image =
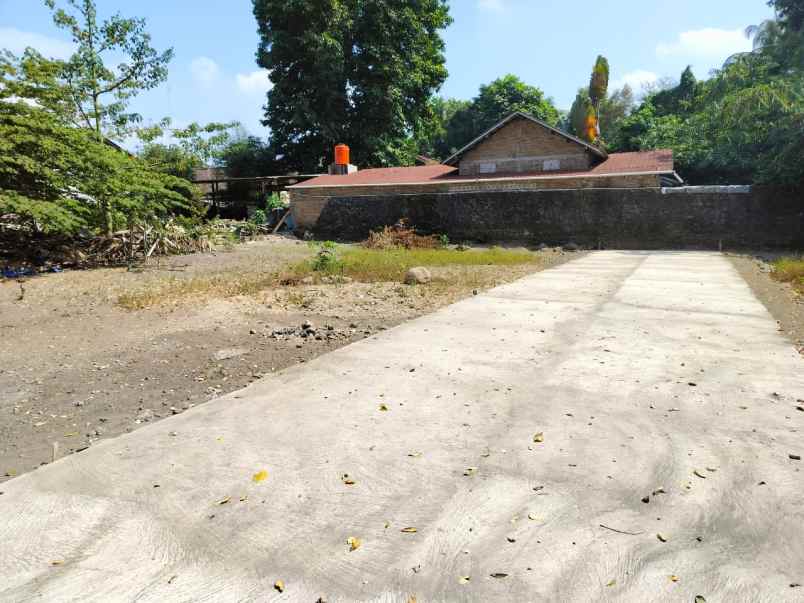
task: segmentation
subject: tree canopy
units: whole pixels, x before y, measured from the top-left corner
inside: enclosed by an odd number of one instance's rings
[[[194,194],[192,185],[187,181],[153,171],[143,162],[108,144],[98,141],[93,131],[63,123],[53,113],[20,100],[9,100],[0,96],[0,215],[12,215],[18,223],[36,232],[71,234],[81,231],[106,231],[108,213],[114,225],[122,226],[137,222],[158,220],[178,211],[189,211]]]
[[[514,75],[509,74],[480,87],[478,95],[471,101],[461,101],[453,99],[435,99],[430,101],[436,115],[433,133],[422,152],[444,160],[476,137],[512,113],[517,111],[527,113],[553,126],[558,125],[559,113],[550,98],[546,97],[541,89],[527,84]]]
[[[305,171],[321,170],[331,159],[333,146],[341,141],[350,145],[354,160],[362,165],[410,164],[416,151],[414,137],[427,118],[427,101],[446,79],[444,43],[439,33],[451,22],[446,0],[252,0],[261,39],[257,54],[258,64],[269,71],[273,87],[268,93],[264,124],[271,128],[270,143],[277,153],[283,155],[290,168]]]
[[[652,94],[626,119],[612,145],[615,150],[673,149],[678,171],[693,183],[765,183],[800,187],[804,184],[804,66],[801,62],[801,34],[783,19],[749,30],[755,37],[755,51],[733,56],[708,80],[698,82],[689,68],[683,72],[678,86]]]
[[[128,134],[130,125],[141,120],[139,114],[127,112],[129,100],[141,92],[158,86],[167,79],[167,66],[173,55],[172,48],[160,53],[152,47],[150,35],[146,32],[144,19],[122,17],[118,14],[99,22],[95,0],[66,0],[66,9],[58,6],[55,0],[45,0],[45,4],[53,11],[54,24],[69,32],[77,49],[65,63],[60,64],[59,75],[68,89],[75,121],[96,132],[97,137],[119,138]],[[114,68],[109,63],[110,59],[120,61]]]

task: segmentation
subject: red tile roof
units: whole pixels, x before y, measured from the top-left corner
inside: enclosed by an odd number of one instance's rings
[[[441,164],[410,167],[378,168],[365,169],[351,174],[338,176],[326,175],[309,180],[288,188],[304,188],[328,186],[356,186],[446,183],[492,179],[505,180],[530,179],[550,179],[572,177],[599,177],[629,174],[654,173],[666,174],[674,173],[672,150],[647,151],[610,154],[607,159],[588,170],[572,172],[499,173],[477,176],[460,176],[457,168]]]

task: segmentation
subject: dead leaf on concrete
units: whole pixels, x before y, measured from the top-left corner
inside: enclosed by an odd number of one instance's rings
[[[350,548],[350,552],[356,550],[360,547],[362,543],[360,539],[355,537],[349,537],[346,541]]]
[[[387,405],[383,403],[379,405],[379,410],[385,412],[389,411],[389,409]]]
[[[708,478],[699,471],[697,469],[693,471],[694,475],[702,479],[706,479]]]
[[[491,577],[496,579],[500,579],[507,578],[508,574],[506,573],[497,572],[490,574]]]
[[[253,475],[252,480],[256,483],[258,483],[264,481],[268,476],[268,472],[265,470],[261,470]]]
[[[274,585],[274,587],[278,592],[282,593],[285,589],[285,585],[283,581],[281,580],[277,580]]]
[[[64,561],[62,560],[55,560],[50,562],[50,565],[55,567],[56,566],[60,566],[64,564]]]
[[[343,474],[342,476],[342,480],[345,485],[355,485],[356,483],[354,479],[352,478],[347,474]]]
[[[695,598],[694,603],[706,603],[706,598],[700,595],[697,595]]]
[[[545,440],[544,434],[543,432],[539,432],[534,435],[533,438],[534,443],[543,443]]]
[[[470,582],[471,579],[470,576],[461,576],[459,579],[459,583],[461,584],[465,584]]]
[[[465,476],[469,476],[474,475],[477,471],[477,467],[470,467],[466,468],[463,474]]]
[[[232,497],[228,496],[222,499],[217,502],[218,505],[224,505],[229,503]]]
[[[417,533],[417,528],[413,527],[407,527],[400,530],[403,533]]]
[[[674,582],[678,582],[679,580],[678,576],[674,575],[671,575],[669,578],[670,581]]]
[[[528,515],[528,519],[532,521],[538,521],[539,519],[539,517],[535,514],[533,513],[529,513]]]
[[[612,579],[605,585],[608,587],[612,587],[616,585],[617,583],[616,579]]]
[[[660,533],[657,534],[657,539],[664,543],[668,542],[668,538],[664,535]]]

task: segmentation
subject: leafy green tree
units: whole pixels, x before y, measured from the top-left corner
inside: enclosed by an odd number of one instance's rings
[[[191,181],[195,169],[204,167],[204,162],[197,156],[189,153],[179,145],[152,142],[144,145],[137,155],[149,168],[159,172],[171,175]]]
[[[677,168],[684,177],[694,183],[760,183],[804,187],[804,80],[791,55],[780,56],[775,45],[762,45],[757,50],[734,57],[708,80],[701,82],[695,81],[689,70],[685,71],[678,86],[649,96],[638,109],[625,119],[614,146],[618,150],[673,148]],[[787,35],[782,26],[779,35]]]
[[[609,81],[609,64],[607,59],[600,54],[597,58],[591,74],[589,88],[589,97],[595,113],[595,119],[596,139],[600,137],[600,107],[602,102],[607,98]]]
[[[595,108],[589,95],[588,90],[584,88],[578,92],[568,115],[568,124],[570,133],[587,142],[593,143],[598,139],[597,130],[597,121]]]
[[[155,171],[145,162],[131,156],[106,140],[98,138],[96,131],[71,122],[73,113],[66,108],[70,94],[69,88],[61,79],[61,63],[46,59],[30,48],[20,60],[8,52],[0,53],[0,214],[14,215],[19,223],[34,231],[68,234],[83,231],[107,233],[117,227],[129,225],[134,221],[155,221],[177,212],[197,212],[196,191],[189,182]]]
[[[127,112],[129,100],[142,91],[156,87],[167,78],[167,66],[173,55],[173,49],[160,53],[153,48],[143,19],[129,19],[116,15],[99,23],[95,0],[66,0],[66,9],[58,6],[55,0],[45,0],[45,4],[52,10],[55,24],[69,32],[78,49],[65,63],[49,63],[58,66],[59,91],[58,107],[61,112],[66,102],[71,101],[71,120],[93,131],[98,141],[102,142],[105,137],[120,138],[129,133],[131,126],[141,120],[139,114]],[[107,235],[114,229],[112,210],[110,205],[105,209]],[[107,61],[114,58],[123,58],[114,69],[108,65]],[[107,202],[102,198],[98,201],[103,205]]]
[[[171,120],[165,119],[160,123],[137,129],[137,136],[144,145],[138,155],[150,162],[156,169],[190,180],[194,169],[203,167],[212,163],[221,163],[226,149],[232,144],[232,140],[238,130],[243,130],[240,122],[220,123],[213,122],[203,125],[194,122],[183,128],[170,128]],[[160,139],[168,138],[169,142],[160,142]]]
[[[118,138],[128,134],[130,123],[141,121],[138,114],[126,112],[130,99],[141,92],[158,86],[167,79],[167,66],[173,55],[172,49],[160,53],[152,47],[150,35],[145,31],[145,20],[115,15],[99,23],[95,0],[66,0],[67,9],[58,7],[55,0],[45,0],[45,4],[52,10],[55,24],[69,32],[78,49],[64,64],[61,76],[68,87],[77,119],[96,134],[99,140],[105,137]],[[120,61],[114,68],[106,63],[111,60]]]
[[[65,124],[55,115],[40,107],[0,94],[0,214],[15,216],[17,222],[35,232],[73,234],[82,230],[105,232],[108,222],[107,213],[111,213],[113,225],[128,225],[159,220],[177,211],[192,211],[193,188],[187,181],[153,171],[143,162],[97,139],[92,131]]]
[[[599,110],[601,131],[600,136],[605,143],[616,139],[619,134],[620,129],[624,120],[628,117],[635,107],[636,103],[634,96],[633,91],[629,85],[625,84],[622,88],[612,92],[601,102]]]
[[[366,165],[379,165],[411,162],[416,149],[414,139],[426,116],[427,101],[446,79],[444,43],[439,33],[451,22],[446,0],[252,0],[261,40],[257,55],[258,64],[270,71],[273,88],[269,90],[264,124],[271,128],[271,146],[285,157],[292,170],[319,171],[331,160],[333,146],[341,141],[350,145],[355,163]]]
[[[245,136],[232,141],[220,151],[219,162],[226,167],[229,175],[233,177],[253,177],[274,175],[285,173],[286,169],[283,161],[276,158],[276,154],[270,144],[258,137],[252,136]]]
[[[527,113],[553,126],[557,124],[559,118],[559,114],[552,100],[544,95],[541,89],[527,84],[512,74],[508,74],[486,85],[481,86],[479,94],[473,101],[471,109],[477,126],[476,136],[513,112],[519,111]]]
[[[429,143],[433,155],[444,160],[485,131],[512,113],[521,112],[529,114],[554,126],[558,124],[560,115],[553,103],[539,88],[527,84],[514,75],[509,74],[480,87],[479,93],[472,101],[448,100],[440,99],[433,102],[436,114],[441,118],[436,120],[436,130],[430,133]]]
[[[775,9],[781,19],[794,31],[801,31],[804,27],[804,2],[801,0],[771,0],[767,3]]]

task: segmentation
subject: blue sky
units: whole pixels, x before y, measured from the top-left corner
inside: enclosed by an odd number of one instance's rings
[[[613,85],[629,82],[639,90],[641,83],[665,76],[677,77],[688,63],[701,78],[735,52],[751,48],[741,31],[773,15],[765,0],[537,0],[451,0],[452,25],[445,33],[449,77],[440,94],[464,99],[475,96],[479,86],[509,72],[542,89],[562,108],[568,108],[578,87],[585,84],[597,53],[607,56],[611,64]],[[265,72],[258,69],[254,59],[258,38],[249,0],[137,0],[96,0],[101,16],[120,11],[126,16],[146,17],[156,48],[174,47],[175,55],[167,84],[140,96],[133,107],[152,122],[169,115],[176,124],[239,120],[250,133],[262,136],[268,134],[259,122],[269,81]],[[41,0],[0,0],[0,46],[19,52],[28,44],[51,56],[65,56],[71,51],[66,35],[55,27]]]

